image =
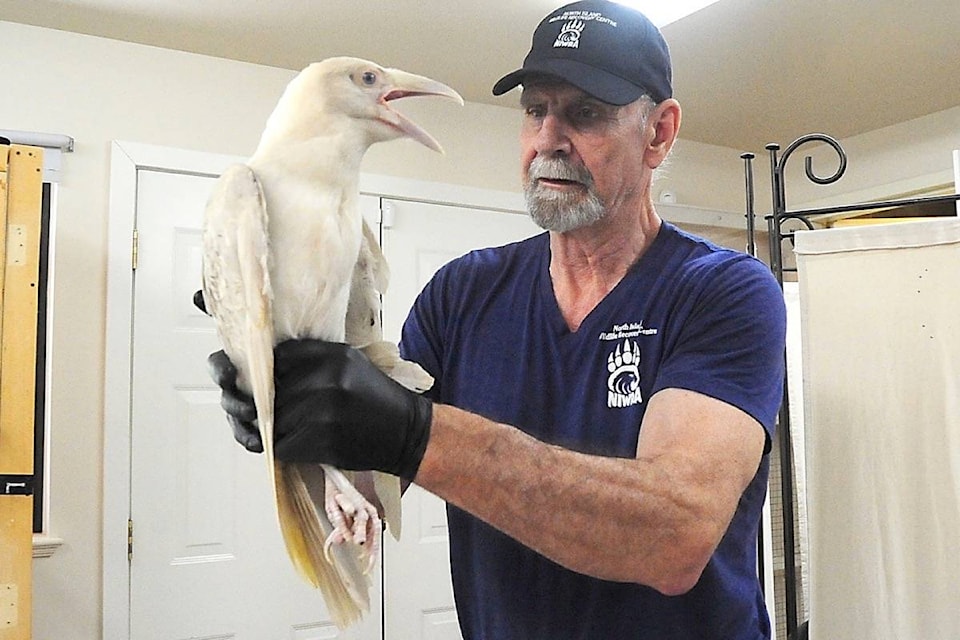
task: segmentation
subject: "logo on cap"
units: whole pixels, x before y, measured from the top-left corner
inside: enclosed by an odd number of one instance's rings
[[[578,48],[581,34],[586,24],[580,20],[571,20],[564,24],[553,46],[558,47]]]

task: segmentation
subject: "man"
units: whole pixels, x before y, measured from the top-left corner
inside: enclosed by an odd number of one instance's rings
[[[540,23],[523,66],[494,85],[496,95],[522,84],[524,119],[520,136],[524,187],[531,215],[548,233],[505,247],[472,253],[442,268],[420,295],[403,329],[402,350],[436,377],[428,399],[405,391],[346,346],[312,341],[287,342],[276,347],[276,453],[279,458],[332,463],[345,468],[387,470],[409,479],[448,501],[452,576],[462,633],[466,640],[599,639],[758,640],[771,635],[756,571],[756,538],[766,486],[769,448],[781,392],[785,317],[780,290],[762,263],[681,232],[658,217],[651,198],[651,179],[676,140],[682,112],[672,94],[669,52],[658,30],[643,15],[609,1],[588,0],[557,9]]]

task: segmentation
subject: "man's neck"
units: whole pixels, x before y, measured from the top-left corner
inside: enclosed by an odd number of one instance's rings
[[[550,233],[551,254],[550,274],[557,303],[571,331],[576,331],[584,319],[617,285],[652,243],[661,227],[661,221],[650,204],[641,214],[617,220],[615,216],[605,218],[588,229],[578,230],[562,234]]]

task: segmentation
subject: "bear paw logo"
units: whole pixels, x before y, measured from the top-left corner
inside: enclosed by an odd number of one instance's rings
[[[640,350],[637,344],[627,339],[609,355],[607,364],[609,373],[607,381],[608,393],[608,406],[612,408],[632,406],[642,402],[642,396],[640,386]]]
[[[583,21],[579,20],[571,20],[564,24],[553,46],[557,47],[578,48],[581,34],[585,25]]]

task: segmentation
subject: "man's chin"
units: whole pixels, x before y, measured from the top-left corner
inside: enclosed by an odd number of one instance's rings
[[[578,190],[556,189],[539,185],[526,191],[526,196],[528,205],[535,205],[539,207],[543,207],[555,209],[559,212],[569,208],[578,206],[584,201],[587,196],[586,191]]]
[[[602,210],[580,207],[574,208],[543,205],[539,206],[528,206],[528,212],[533,222],[545,230],[560,233],[568,232],[590,226],[603,217]]]

